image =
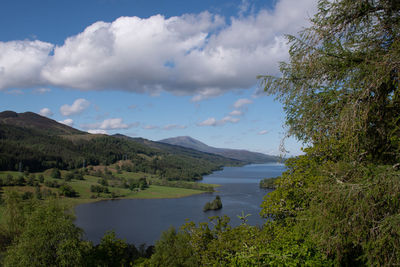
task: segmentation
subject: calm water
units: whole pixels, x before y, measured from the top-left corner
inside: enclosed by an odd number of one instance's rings
[[[261,225],[266,221],[259,216],[261,200],[270,190],[259,189],[259,181],[263,178],[279,176],[285,168],[281,164],[255,164],[242,167],[227,167],[208,176],[204,177],[202,183],[220,184],[215,193],[208,193],[175,199],[146,199],[114,200],[83,204],[76,207],[75,212],[77,218],[75,224],[85,231],[85,238],[97,243],[107,230],[114,230],[119,238],[124,238],[128,242],[136,245],[145,244],[150,245],[155,243],[159,238],[162,232],[172,226],[179,228],[187,219],[196,222],[207,222],[209,217],[227,215],[231,218],[231,226],[240,225],[240,220],[236,217],[243,212],[251,215],[248,219],[248,224],[255,225]],[[214,199],[216,195],[220,195],[223,205],[222,210],[203,212],[202,209],[205,203]]]

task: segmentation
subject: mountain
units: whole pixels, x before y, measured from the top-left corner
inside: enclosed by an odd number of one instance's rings
[[[168,144],[190,148],[200,151],[208,153],[216,154],[224,157],[238,160],[253,163],[259,163],[276,162],[280,160],[280,157],[276,156],[273,156],[241,149],[216,148],[216,147],[209,146],[189,136],[179,136],[177,137],[169,138],[161,140],[159,142]]]
[[[0,170],[18,170],[21,165],[23,170],[28,170],[32,172],[41,171],[51,168],[70,169],[80,168],[84,165],[110,165],[122,159],[128,159],[131,163],[131,171],[149,173],[170,180],[199,180],[202,176],[219,169],[223,166],[234,166],[243,165],[244,162],[186,148],[154,142],[146,139],[125,137],[121,135],[115,136],[92,134],[86,133],[31,112],[19,113],[11,111],[0,112]]]
[[[155,149],[169,153],[184,156],[195,157],[195,158],[208,160],[214,162],[214,163],[234,165],[235,166],[242,165],[248,162],[222,156],[214,153],[210,153],[187,147],[149,140],[144,138],[136,138],[130,137],[120,134],[116,134],[112,136],[119,138],[132,141]]]
[[[40,129],[46,131],[50,134],[58,135],[69,134],[88,134],[48,118],[32,112],[18,113],[11,111],[5,111],[0,113],[0,124],[5,124],[10,125],[27,128]]]

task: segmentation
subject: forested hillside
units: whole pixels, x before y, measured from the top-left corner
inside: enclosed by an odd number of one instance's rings
[[[30,112],[19,114],[10,111],[0,113],[0,170],[27,170],[31,172],[42,171],[50,168],[71,169],[80,168],[84,165],[109,165],[119,160],[126,159],[132,161],[136,171],[159,175],[163,178],[175,180],[198,180],[204,175],[227,165],[239,165],[243,162],[188,149],[183,149],[179,147],[156,146],[150,146],[151,141],[141,142],[128,138],[121,138],[104,135],[95,135],[84,133],[41,116]]]
[[[6,266],[46,265],[83,266],[188,266],[400,266],[400,87],[399,73],[400,63],[400,2],[396,0],[343,0],[339,1],[319,0],[317,13],[311,20],[311,25],[296,36],[288,36],[290,51],[289,61],[281,64],[281,77],[259,76],[266,92],[277,96],[284,106],[289,134],[304,142],[305,154],[286,161],[287,170],[275,183],[275,190],[263,199],[261,215],[267,219],[262,228],[246,225],[247,213],[239,216],[243,224],[237,227],[230,227],[228,217],[212,217],[209,224],[203,223],[199,225],[189,222],[177,230],[172,228],[164,232],[153,251],[139,253],[111,234],[105,236],[98,247],[81,240],[81,234],[63,210],[52,202],[40,205],[35,202],[24,201],[13,193],[5,196],[6,222],[0,240],[7,240],[9,245],[3,252],[2,263]]]

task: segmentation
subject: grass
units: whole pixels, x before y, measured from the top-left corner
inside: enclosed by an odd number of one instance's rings
[[[40,174],[44,175],[45,181],[56,181],[60,184],[65,183],[71,186],[75,191],[79,193],[79,197],[74,198],[64,197],[60,197],[61,202],[71,208],[79,204],[112,199],[141,199],[164,198],[180,198],[196,194],[200,194],[206,192],[200,190],[174,187],[155,185],[150,185],[148,189],[137,191],[131,191],[130,189],[117,187],[108,186],[110,194],[91,192],[91,185],[99,185],[99,181],[101,178],[89,175],[84,175],[84,180],[73,180],[66,182],[62,179],[50,178],[51,169],[46,171],[34,174],[37,178]],[[133,179],[138,179],[145,176],[150,180],[156,179],[157,176],[143,173],[136,173],[124,172],[120,174],[113,173],[117,178]],[[22,193],[29,191],[34,193],[36,189],[32,186],[25,185],[27,186],[3,186],[4,190],[15,190]],[[25,174],[15,171],[1,171],[0,177],[4,177],[10,174],[15,178]],[[44,183],[40,183],[40,190],[48,189],[56,193],[60,192],[58,188],[50,188],[44,185]],[[0,222],[1,224],[2,212],[2,207],[0,204]],[[61,171],[62,178],[66,175],[67,171]],[[116,197],[112,198],[112,192]]]

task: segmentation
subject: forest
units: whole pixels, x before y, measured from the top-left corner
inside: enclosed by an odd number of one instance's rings
[[[81,239],[81,231],[74,226],[69,215],[54,200],[39,204],[32,200],[21,200],[17,194],[6,193],[2,196],[7,214],[1,229],[2,261],[5,266],[47,265],[68,266],[127,266],[131,264],[139,266],[389,266],[400,265],[400,92],[399,88],[400,48],[400,2],[395,0],[343,0],[337,1],[319,0],[317,13],[311,20],[310,25],[295,36],[287,36],[290,47],[288,62],[280,64],[281,76],[259,76],[264,90],[282,102],[286,113],[287,134],[295,137],[304,143],[304,155],[286,160],[287,170],[274,183],[275,190],[264,197],[261,214],[266,220],[262,227],[246,225],[246,215],[241,216],[243,224],[232,228],[227,217],[211,217],[209,223],[187,223],[179,229],[168,229],[152,249],[138,253],[111,233],[106,235],[97,247]],[[106,145],[108,140],[100,140],[102,145]]]

